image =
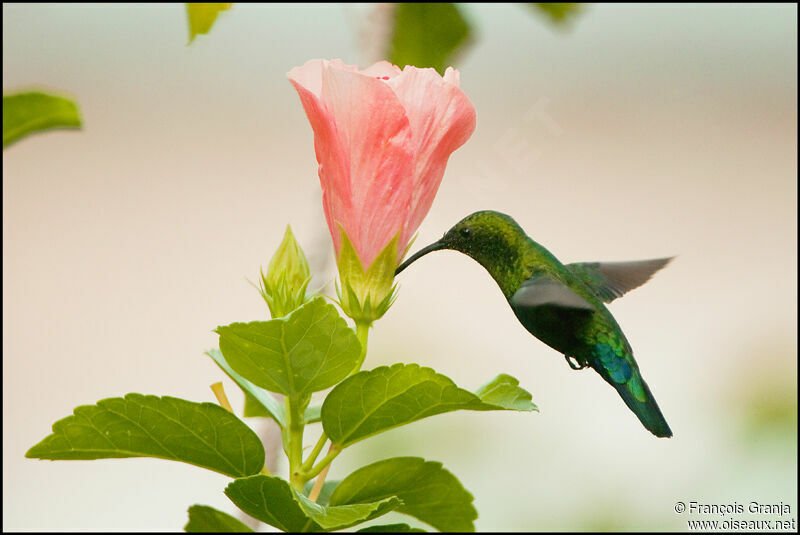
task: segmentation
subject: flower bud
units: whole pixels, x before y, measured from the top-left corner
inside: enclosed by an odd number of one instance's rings
[[[259,289],[269,308],[273,318],[286,316],[306,302],[306,290],[311,278],[310,270],[307,259],[292,233],[291,228],[287,225],[283,240],[270,261],[266,275],[261,271],[261,285]]]

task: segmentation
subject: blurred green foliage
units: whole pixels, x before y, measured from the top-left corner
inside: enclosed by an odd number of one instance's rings
[[[757,443],[770,436],[777,438],[797,438],[797,384],[784,379],[774,378],[756,378],[753,382],[747,385],[743,385],[739,393],[738,400],[740,405],[742,437],[750,442]]]
[[[38,92],[25,92],[3,96],[3,148],[30,134],[56,128],[80,128],[82,124],[78,108],[75,102],[64,97]]]
[[[447,66],[453,62],[453,55],[467,42],[473,30],[454,3],[400,3],[395,6],[394,17],[394,29],[389,48],[389,61],[397,66],[413,65],[419,67],[434,67],[441,75]]]
[[[545,14],[553,22],[559,24],[567,23],[575,17],[582,9],[582,4],[578,3],[532,3],[530,5],[541,13]]]
[[[186,8],[189,30],[189,42],[186,44],[191,44],[197,34],[207,34],[216,20],[220,12],[230,9],[233,3],[186,3]]]
[[[392,36],[388,46],[387,57],[391,63],[399,66],[412,65],[419,67],[433,67],[442,75],[448,65],[455,65],[457,56],[475,39],[475,32],[473,27],[463,14],[462,10],[454,3],[398,3],[394,5]],[[555,25],[564,25],[573,19],[582,9],[580,3],[533,3],[529,5]]]

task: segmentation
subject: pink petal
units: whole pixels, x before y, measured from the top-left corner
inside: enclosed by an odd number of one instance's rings
[[[382,77],[387,76],[392,78],[400,74],[403,71],[398,67],[385,60],[382,60],[361,71],[364,74],[369,76]]]
[[[287,76],[296,88],[302,87],[306,92],[310,92],[314,97],[319,98],[321,94],[322,84],[322,69],[327,60],[314,59],[308,61],[302,66],[292,68],[287,74]]]
[[[327,183],[324,177],[335,177],[343,175],[347,164],[341,160],[341,152],[337,146],[335,131],[321,98],[322,88],[322,70],[327,60],[311,60],[301,67],[294,68],[287,75],[297,91],[314,133],[314,142],[316,158],[319,164],[318,172],[322,184],[324,213],[338,254],[340,246],[339,232],[334,223],[333,212],[340,213],[349,209],[349,195],[347,191],[338,190]],[[348,188],[348,181],[343,181],[343,186]]]
[[[456,87],[460,87],[460,72],[452,67],[447,67],[447,68],[443,77],[444,80],[456,86]]]
[[[387,82],[394,90],[406,110],[411,127],[414,151],[417,155],[414,173],[415,181],[412,202],[412,210],[400,241],[403,248],[428,213],[439,186],[450,154],[468,140],[475,128],[476,118],[474,107],[467,97],[458,87],[460,76],[456,69],[448,68],[443,79],[434,69],[422,69],[407,65],[401,74]]]
[[[331,65],[323,70],[323,97],[335,135],[339,160],[348,164],[329,171],[322,165],[320,172],[326,194],[333,195],[340,191],[349,194],[350,206],[344,211],[344,203],[331,203],[333,220],[342,224],[366,268],[394,235],[403,230],[410,210],[414,156],[411,130],[404,109],[388,84],[374,77],[336,68]]]

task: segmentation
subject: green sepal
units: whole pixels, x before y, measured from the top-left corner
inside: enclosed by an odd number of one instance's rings
[[[3,148],[7,147],[16,141],[30,134],[56,128],[78,129],[83,125],[78,108],[75,102],[64,97],[36,91],[11,94],[3,94]]]
[[[220,336],[220,349],[230,367],[247,380],[262,388],[297,399],[328,388],[343,380],[358,364],[361,352],[361,345],[355,334],[333,305],[327,304],[322,297],[317,297],[284,318],[246,323],[235,323],[215,329]]]
[[[393,284],[395,271],[398,264],[398,253],[399,231],[375,258],[367,269],[365,270],[356,250],[343,228],[339,225],[341,244],[337,262],[342,286],[336,286],[339,303],[344,312],[355,321],[370,324],[383,316],[394,302],[397,286]]]
[[[357,373],[337,385],[326,397],[321,410],[323,428],[331,442],[342,448],[375,434],[431,416],[457,410],[473,410],[477,411],[500,410],[533,411],[538,410],[531,400],[531,394],[519,387],[516,379],[507,375],[500,375],[473,393],[458,387],[451,379],[428,368],[413,364],[395,364]]]
[[[258,473],[264,465],[265,453],[259,438],[247,425],[225,409],[213,403],[197,403],[167,396],[161,397],[131,393],[122,398],[101,399],[97,404],[76,407],[73,414],[52,424],[53,433],[26,452],[26,457],[53,460],[89,460],[111,458],[152,457],[183,462],[209,469],[233,477],[240,477]]]
[[[337,485],[330,496],[329,503],[334,506],[367,502],[371,502],[380,497],[397,496],[403,503],[396,511],[419,519],[441,531],[469,532],[474,531],[474,521],[478,515],[472,503],[474,498],[463,486],[458,479],[438,462],[429,461],[416,457],[396,457],[377,462],[359,469],[349,475]]]
[[[382,497],[372,502],[337,506],[326,506],[315,503],[296,491],[284,479],[260,475],[237,479],[226,487],[225,494],[241,509],[249,515],[265,523],[287,532],[331,531],[344,529],[381,516],[401,506],[403,501],[394,496]]]
[[[188,510],[189,519],[187,523],[184,527],[184,531],[190,533],[231,533],[254,532],[254,530],[232,516],[209,506],[197,505],[193,505]]]

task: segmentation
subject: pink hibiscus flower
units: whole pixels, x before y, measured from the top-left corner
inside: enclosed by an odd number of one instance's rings
[[[339,60],[321,60],[317,58],[291,70],[287,75],[298,93],[313,130],[325,213],[338,259],[343,245],[339,227],[345,232],[365,270],[394,238],[398,236],[396,265],[430,208],[441,181],[449,155],[468,140],[475,127],[475,109],[459,87],[459,72],[450,66],[442,77],[434,69],[409,66],[401,69],[385,61],[379,62],[362,71]]]

